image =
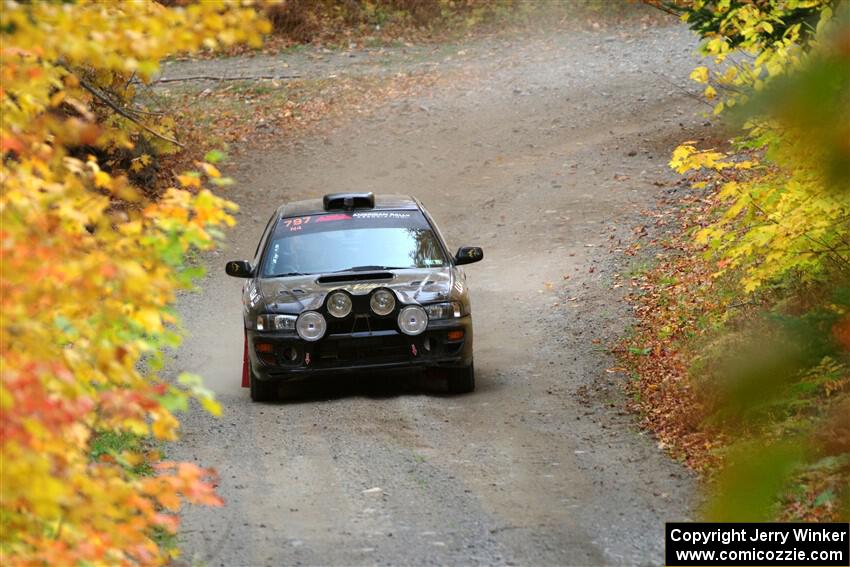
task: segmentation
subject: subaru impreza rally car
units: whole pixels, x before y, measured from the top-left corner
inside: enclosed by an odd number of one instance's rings
[[[247,279],[243,289],[245,341],[243,361],[243,386],[249,387],[252,401],[263,401],[275,397],[280,383],[343,371],[376,371],[416,368],[444,370],[450,391],[458,393],[474,391],[473,331],[466,277],[461,266],[484,259],[481,247],[462,247],[452,256],[430,215],[418,200],[405,196],[375,196],[371,193],[340,193],[280,206],[270,218],[251,261],[229,261],[226,266],[227,275]]]

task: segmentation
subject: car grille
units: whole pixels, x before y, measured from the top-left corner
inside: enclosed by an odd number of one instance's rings
[[[411,347],[411,339],[403,335],[393,333],[380,336],[374,336],[336,339],[331,336],[316,345],[314,360],[314,367],[329,367],[333,366],[401,362],[412,358]]]
[[[337,334],[346,334],[362,332],[372,332],[398,330],[397,322],[394,313],[386,317],[379,317],[372,315],[363,314],[359,315],[350,316],[340,320],[327,316],[328,329],[327,331],[328,335]]]

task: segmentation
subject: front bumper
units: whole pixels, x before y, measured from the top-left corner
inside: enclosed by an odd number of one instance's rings
[[[430,322],[425,332],[414,337],[392,330],[331,334],[315,342],[306,342],[296,335],[247,330],[247,349],[253,375],[261,381],[287,381],[342,372],[387,371],[411,368],[444,368],[467,366],[472,363],[473,341],[471,316],[456,319]],[[462,338],[455,338],[459,330],[463,334]]]

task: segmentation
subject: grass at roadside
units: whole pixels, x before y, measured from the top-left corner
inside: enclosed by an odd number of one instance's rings
[[[136,454],[143,454],[158,450],[156,448],[148,445],[149,439],[124,431],[120,432],[108,430],[96,433],[91,444],[90,457],[92,461],[100,462],[109,460],[120,463],[131,476],[143,476],[152,475],[154,471],[147,460],[128,460],[127,455],[131,453]]]
[[[234,156],[259,150],[293,139],[308,128],[323,120],[338,120],[367,113],[383,102],[431,87],[439,81],[436,74],[424,72],[412,74],[346,76],[284,81],[270,80],[234,81],[223,83],[195,82],[179,83],[174,87],[153,91],[146,96],[149,106],[173,116],[176,130],[187,150],[174,154],[159,157],[159,184],[164,187],[171,183],[175,172],[192,169],[192,164],[210,150],[223,149]]]
[[[227,144],[250,143],[254,145],[278,141],[283,137],[293,134],[323,119],[363,113],[381,101],[409,92],[414,88],[433,84],[434,78],[426,75],[406,76],[367,76],[307,79],[301,79],[285,82],[271,81],[238,82],[216,89],[187,86],[170,94],[175,100],[175,106],[192,112],[177,112],[187,120],[178,119],[178,124],[189,140],[195,138],[198,142],[210,144]]]
[[[811,358],[790,369],[783,352],[775,348],[791,337],[796,344],[811,342],[828,328],[814,307],[832,292],[789,279],[752,296],[742,296],[737,290],[737,273],[716,277],[717,265],[693,244],[692,232],[713,218],[712,200],[705,195],[689,197],[678,203],[678,234],[659,248],[650,269],[643,265],[629,274],[631,287],[629,298],[638,321],[631,334],[615,350],[633,377],[625,386],[631,396],[630,408],[640,415],[643,426],[657,434],[660,447],[704,476],[711,490],[718,494],[729,491],[730,475],[748,472],[735,466],[743,451],[773,446],[801,449],[794,459],[760,462],[765,471],[792,465],[793,473],[771,497],[771,517],[790,521],[839,520],[850,514],[850,447],[840,446],[847,433],[824,430],[836,426],[835,416],[850,409],[850,370],[840,354],[811,351],[799,354]],[[757,369],[756,362],[779,365],[758,390],[750,391],[752,384],[730,378]],[[704,511],[711,516],[711,506],[722,506],[727,514],[735,509],[728,493]],[[787,380],[780,379],[781,372],[788,372]]]
[[[150,463],[160,461],[162,447],[153,445],[150,438],[140,436],[124,431],[103,430],[95,433],[90,450],[90,459],[94,462],[110,461],[119,463],[130,477],[153,476],[156,472]],[[154,527],[152,537],[159,547],[169,553],[176,554],[178,547],[178,536],[160,527]],[[158,458],[149,460],[147,457],[155,454]],[[144,455],[140,461],[136,455]]]

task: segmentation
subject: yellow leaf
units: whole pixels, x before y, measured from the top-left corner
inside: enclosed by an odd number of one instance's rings
[[[160,412],[154,419],[152,426],[152,432],[157,439],[173,441],[177,439],[177,431],[179,427],[179,422],[171,413],[165,412]]]
[[[200,180],[197,176],[182,174],[177,176],[180,183],[183,187],[193,187],[200,188],[201,186]]]
[[[221,174],[217,168],[213,165],[202,161],[199,165],[209,177],[216,178],[221,177]]]
[[[50,106],[55,107],[59,106],[64,100],[66,98],[67,92],[63,90],[60,90],[53,95],[50,99]]]
[[[110,188],[112,183],[112,179],[108,173],[99,170],[94,173],[95,186],[99,188],[108,189]]]
[[[701,66],[696,68],[690,73],[689,77],[695,81],[703,84],[708,82],[709,74],[707,67]]]
[[[221,406],[217,400],[210,398],[202,398],[200,402],[202,406],[205,410],[211,414],[216,417],[220,416],[222,412]]]
[[[133,319],[143,327],[147,332],[156,333],[162,332],[163,328],[161,315],[159,311],[154,309],[147,308],[145,309],[140,309],[134,314]]]

